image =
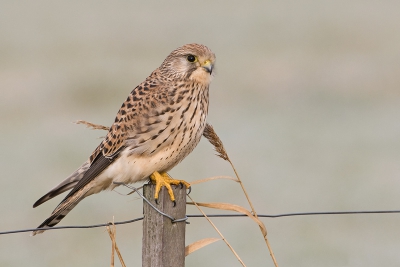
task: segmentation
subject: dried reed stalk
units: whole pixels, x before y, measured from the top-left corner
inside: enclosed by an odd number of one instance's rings
[[[239,182],[237,178],[232,177],[228,176],[213,176],[215,177],[211,177],[197,180],[193,181],[190,182],[191,185],[198,184],[213,180],[221,179],[225,179],[232,180],[236,182]]]
[[[251,208],[253,216],[257,219],[259,219],[253,205],[243,184],[236,170],[225,149],[221,140],[216,133],[213,128],[210,124],[206,124],[203,134],[206,139],[213,145],[217,156],[229,162],[237,178],[235,181],[239,182],[249,204]],[[212,222],[194,201],[192,200],[196,207],[200,210],[210,223],[220,235],[221,237],[232,251],[240,262],[245,266],[237,254]],[[267,238],[267,233],[260,224],[259,227],[262,233],[272,259],[274,263],[275,267],[278,267],[278,265],[271,247],[269,242]],[[98,130],[109,130],[109,127],[104,126],[88,122],[83,120],[75,121],[76,124],[83,124],[90,128]],[[217,179],[222,177],[216,178],[210,178],[198,181],[195,183],[200,183],[209,180]],[[121,263],[125,266],[119,252],[118,248],[115,243],[117,253],[120,258]],[[192,198],[189,196],[190,200]],[[110,233],[110,238],[112,239]]]
[[[73,123],[77,124],[81,124],[85,125],[89,128],[96,130],[104,130],[108,131],[109,129],[110,128],[105,126],[92,123],[82,120],[79,120]]]
[[[230,244],[225,238],[222,234],[214,224],[209,218],[197,204],[191,197],[190,195],[186,195],[192,200],[192,202],[199,210],[209,222],[217,232],[220,236],[221,238],[226,244],[230,249],[237,259],[242,265],[242,266],[246,267],[246,266],[239,256]]]
[[[123,259],[121,254],[116,243],[116,227],[113,220],[111,223],[113,227],[111,229],[110,225],[106,226],[106,228],[109,234],[110,238],[112,242],[112,246],[111,261],[111,267],[114,267],[114,252],[117,252],[118,257],[122,266],[125,267],[127,267],[126,266]]]
[[[199,206],[223,210],[235,211],[246,215],[257,223],[260,227],[263,234],[265,236],[267,232],[265,226],[261,220],[257,218],[253,215],[246,209],[245,208],[238,205],[227,203],[201,203],[197,202],[198,207]],[[194,203],[192,202],[187,202],[187,204],[194,205]]]
[[[206,124],[205,131],[204,129],[203,135],[214,147],[214,148],[217,153],[216,155],[221,158],[229,162],[236,176],[238,181],[240,184],[248,202],[251,208],[253,215],[257,218],[258,218],[257,214],[245,188],[236,170],[225,149],[221,140],[216,133],[213,128],[210,124]],[[264,234],[262,228],[259,224],[260,229],[263,234],[263,236],[275,266],[278,267],[278,265],[271,247],[269,242],[267,238],[267,233]]]
[[[211,244],[222,239],[218,238],[204,238],[206,239],[199,240],[185,247],[185,257],[201,248]]]

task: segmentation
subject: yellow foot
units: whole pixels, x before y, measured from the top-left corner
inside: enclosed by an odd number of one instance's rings
[[[188,190],[190,188],[190,184],[183,180],[176,180],[172,178],[165,172],[159,173],[160,172],[155,172],[149,176],[152,182],[156,184],[155,194],[154,197],[156,201],[156,204],[158,201],[159,193],[163,185],[167,188],[171,201],[173,201],[175,207],[176,201],[175,203],[175,198],[172,190],[171,185],[181,185],[181,186],[185,185]]]

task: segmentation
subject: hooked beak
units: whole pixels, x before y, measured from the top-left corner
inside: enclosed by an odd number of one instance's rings
[[[201,67],[205,69],[204,70],[210,74],[211,76],[213,69],[213,65],[210,60],[206,60],[202,65],[201,63]]]

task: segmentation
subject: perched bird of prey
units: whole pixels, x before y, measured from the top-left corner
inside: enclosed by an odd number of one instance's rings
[[[166,172],[170,170],[186,157],[198,144],[205,128],[209,101],[209,88],[216,58],[214,54],[208,47],[198,44],[187,44],[173,51],[156,70],[132,91],[121,107],[106,137],[94,151],[88,160],[71,175],[34,203],[33,208],[66,191],[72,189],[44,222],[38,228],[52,227],[61,221],[83,198],[107,189],[112,191],[117,185],[112,182],[119,182],[130,184],[150,178],[156,185],[155,200],[162,186],[167,187],[172,202],[175,200],[170,184],[183,184],[187,187],[191,186],[185,181],[172,179]],[[43,232],[39,230],[32,233],[33,235]]]

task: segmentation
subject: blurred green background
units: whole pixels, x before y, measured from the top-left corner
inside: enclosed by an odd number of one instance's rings
[[[71,122],[81,119],[105,125],[111,124],[121,104],[132,89],[157,68],[172,50],[186,43],[197,42],[209,46],[217,55],[216,76],[212,84],[209,120],[221,138],[245,185],[258,212],[270,214],[293,212],[400,209],[400,1],[200,1],[140,1],[4,1],[0,2],[0,160],[1,178],[0,201],[0,231],[35,227],[46,218],[63,197],[57,198],[33,210],[31,204],[84,162],[99,143],[104,132],[90,130]],[[280,266],[400,266],[400,214],[290,217],[263,220],[269,232],[269,239]],[[109,266],[111,242],[104,228],[85,230],[54,230],[32,238],[26,233],[0,236],[0,266]],[[106,192],[83,200],[59,225],[84,225],[131,219],[142,216],[142,203],[136,195],[122,196],[114,192]],[[247,218],[212,219],[248,266],[274,266],[257,226]],[[173,177],[190,181],[217,175],[234,175],[228,164],[215,156],[210,144],[203,139],[194,152],[170,173]],[[238,184],[220,180],[194,186],[191,197],[200,202],[230,202],[248,207]],[[117,242],[127,266],[141,266],[141,222],[117,227]],[[221,240],[188,256],[185,266],[241,266]],[[218,236],[205,219],[191,219],[187,229],[187,244],[202,238]],[[194,207],[188,207],[188,213],[198,213]]]

